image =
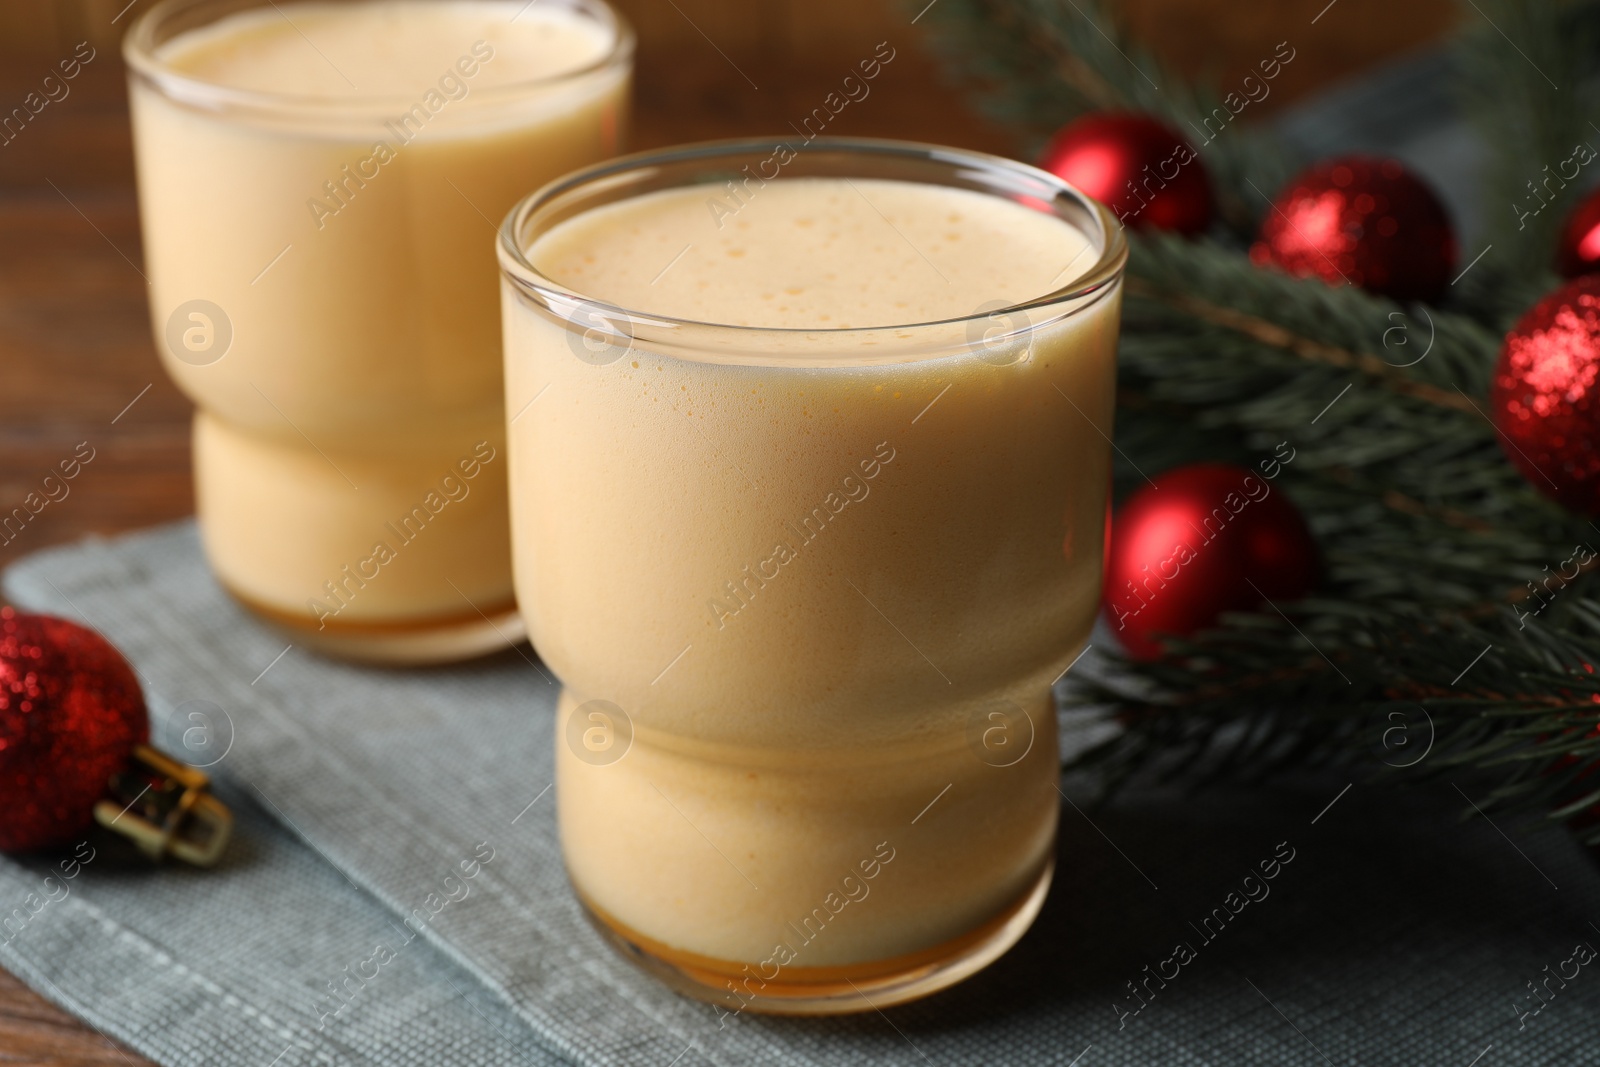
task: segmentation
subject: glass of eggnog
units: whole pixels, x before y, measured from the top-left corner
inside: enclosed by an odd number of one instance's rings
[[[601,0],[367,0],[357,3],[244,0],[166,0],[147,11],[125,38],[150,307],[157,346],[166,369],[197,405],[193,434],[197,508],[204,551],[221,584],[257,614],[294,632],[296,642],[338,655],[390,662],[444,661],[483,653],[521,634],[511,581],[500,342],[496,319],[495,223],[529,187],[616,154],[623,131],[634,37]]]
[[[727,142],[636,156],[567,176],[520,202],[500,230],[513,561],[518,602],[535,646],[562,682],[554,757],[563,849],[572,885],[599,930],[634,961],[722,1012],[839,1013],[905,1001],[957,982],[1003,954],[1038,914],[1053,869],[1059,763],[1052,686],[1085,643],[1099,600],[1124,243],[1108,211],[1048,173],[983,154],[893,142],[796,138],[792,143]]]

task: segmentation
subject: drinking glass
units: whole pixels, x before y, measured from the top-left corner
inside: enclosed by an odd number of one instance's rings
[[[174,48],[255,11],[299,29],[306,7],[258,0],[165,0],[140,17],[125,39],[152,328],[164,367],[197,407],[193,433],[196,502],[204,551],[218,579],[239,601],[304,644],[338,655],[381,661],[442,661],[485,652],[521,634],[511,580],[493,233],[496,221],[528,187],[616,154],[625,122],[633,33],[602,0],[545,0],[539,12],[554,8],[606,40],[596,61],[557,77],[488,81],[496,46],[465,31],[455,57],[404,94],[310,91],[288,76],[267,88],[218,84],[173,63]],[[373,22],[373,49],[385,19],[416,14],[381,3],[343,7]],[[505,4],[506,20],[525,4]]]
[[[634,156],[560,179],[518,203],[500,230],[513,561],[518,600],[536,649],[564,685],[556,716],[556,793],[567,873],[589,916],[618,949],[675,988],[721,1005],[723,1012],[834,1013],[886,1006],[943,988],[993,961],[1021,936],[1038,913],[1053,871],[1060,766],[1052,686],[1084,645],[1099,603],[1124,241],[1108,210],[1042,170],[977,153],[894,142],[816,139],[791,156],[777,179],[896,179],[1000,197],[1075,226],[1090,244],[1081,264],[1062,263],[1064,286],[1034,299],[932,322],[860,328],[767,329],[687,320],[609,304],[544,275],[528,250],[557,224],[632,197],[702,185],[711,199],[775,154],[772,142],[725,142]]]

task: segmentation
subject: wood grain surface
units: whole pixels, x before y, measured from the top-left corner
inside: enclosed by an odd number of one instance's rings
[[[18,505],[51,468],[86,441],[95,456],[61,501],[52,502],[0,551],[0,565],[52,544],[174,520],[193,512],[189,469],[189,402],[164,378],[152,343],[142,268],[123,71],[117,49],[121,33],[151,0],[0,0],[0,113],[6,113],[81,41],[97,50],[65,99],[52,104],[0,151],[0,513]],[[846,110],[830,133],[926,140],[1012,155],[1016,142],[974,115],[941,79],[909,18],[916,10],[892,0],[623,0],[619,4],[640,32],[633,147],[787,130],[791,118],[806,114],[877,41],[891,40],[900,55],[863,105]],[[1288,37],[1300,53],[1264,112],[1360,68],[1439,36],[1451,23],[1450,1],[1308,0],[1248,5],[1219,0],[1123,0],[1119,13],[1157,53],[1187,75],[1229,80]],[[0,1065],[146,1064],[0,972]]]

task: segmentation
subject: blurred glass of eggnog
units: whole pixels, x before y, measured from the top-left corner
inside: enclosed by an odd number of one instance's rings
[[[197,503],[204,550],[221,584],[259,615],[299,633],[301,642],[337,655],[391,662],[452,660],[486,651],[519,634],[510,567],[494,226],[523,191],[616,153],[624,130],[633,41],[630,29],[600,0],[369,0],[353,3],[168,0],[145,13],[125,39],[153,331],[166,369],[197,405],[193,434]]]

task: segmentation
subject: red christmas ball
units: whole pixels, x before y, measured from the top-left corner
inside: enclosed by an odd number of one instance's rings
[[[1102,596],[1109,624],[1133,659],[1154,659],[1163,654],[1158,635],[1186,636],[1215,622],[1223,612],[1256,609],[1266,598],[1278,603],[1300,599],[1314,588],[1319,572],[1315,542],[1298,510],[1263,475],[1232,465],[1203,463],[1172,469],[1129,498],[1117,512],[1112,527]]]
[[[148,714],[138,681],[125,659],[101,636],[72,622],[47,616],[22,614],[0,608],[0,814],[0,852],[26,851],[67,845],[91,826],[95,802],[105,795],[111,776],[126,764],[134,746],[148,741]]]
[[[1197,152],[1173,129],[1152,118],[1140,114],[1100,113],[1083,116],[1064,127],[1054,136],[1041,157],[1040,166],[1108,206],[1126,226],[1173,231],[1190,235],[1207,230],[1213,215],[1213,198],[1209,178]]]
[[[1566,220],[1558,240],[1557,269],[1564,277],[1571,278],[1600,271],[1600,189],[1596,189],[1580,201]]]
[[[1507,457],[1533,485],[1578,514],[1600,515],[1600,276],[1585,276],[1566,283],[1537,304],[1520,319],[1507,336],[1494,371],[1490,391],[1491,414]]]
[[[1452,280],[1457,254],[1456,241],[1447,212],[1429,186],[1393,160],[1351,155],[1320,163],[1298,174],[1273,204],[1249,253],[1256,265],[1274,265],[1298,277],[1319,277],[1331,284],[1346,282],[1398,300],[1435,300]]]

